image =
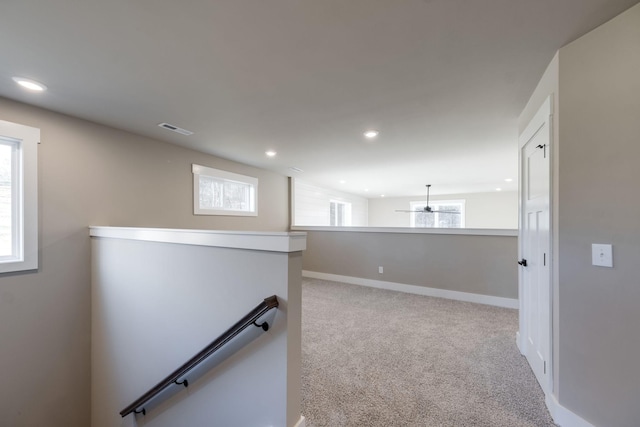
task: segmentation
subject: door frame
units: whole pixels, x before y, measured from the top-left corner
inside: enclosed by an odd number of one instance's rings
[[[548,180],[548,227],[547,246],[545,250],[547,254],[548,272],[548,313],[549,317],[548,322],[549,328],[548,335],[548,354],[544,355],[547,363],[546,369],[548,374],[546,384],[541,384],[545,395],[553,392],[554,376],[553,353],[554,331],[553,316],[554,296],[553,273],[554,269],[553,238],[553,204],[554,196],[553,189],[554,141],[553,119],[554,109],[552,93],[545,100],[519,136],[518,144],[519,178],[519,192],[518,201],[519,205],[518,246],[518,259],[523,259],[524,236],[523,229],[525,212],[523,207],[524,203],[523,199],[525,196],[523,175],[524,171],[523,163],[525,159],[523,155],[524,148],[528,141],[548,122],[548,137],[549,145],[547,153],[549,157]],[[526,338],[527,334],[527,320],[524,308],[523,269],[518,267],[519,315],[519,330],[516,335],[516,343],[522,355],[527,355],[528,346]]]

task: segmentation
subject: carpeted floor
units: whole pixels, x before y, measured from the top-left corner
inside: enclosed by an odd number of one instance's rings
[[[514,341],[519,319],[516,310],[428,297],[312,279],[304,279],[303,288],[302,335],[302,411],[306,418],[308,427],[383,427],[436,426],[536,427],[555,426],[546,409],[543,394],[524,358],[518,352]]]

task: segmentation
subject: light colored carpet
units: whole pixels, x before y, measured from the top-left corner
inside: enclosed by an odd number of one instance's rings
[[[303,279],[302,342],[302,409],[309,427],[439,426],[536,427],[555,426],[545,407],[544,396],[524,358],[519,353],[514,341],[519,319],[516,310],[414,295],[313,279]]]

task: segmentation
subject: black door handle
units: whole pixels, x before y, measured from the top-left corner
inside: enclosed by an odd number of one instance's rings
[[[527,267],[527,260],[523,258],[521,261],[518,261],[518,264],[524,267]]]

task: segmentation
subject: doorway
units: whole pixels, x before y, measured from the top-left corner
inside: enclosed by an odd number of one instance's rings
[[[520,311],[519,315],[520,329],[517,341],[520,351],[527,359],[537,379],[546,394],[552,390],[551,353],[552,334],[551,325],[551,215],[550,161],[552,138],[552,98],[548,97],[519,137],[520,179],[519,274],[519,297]]]

